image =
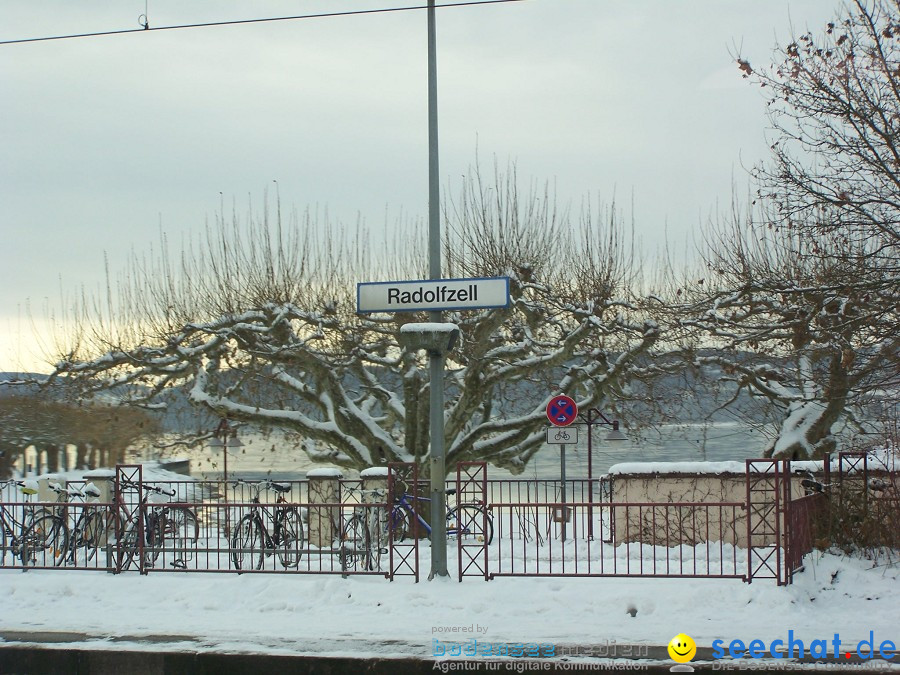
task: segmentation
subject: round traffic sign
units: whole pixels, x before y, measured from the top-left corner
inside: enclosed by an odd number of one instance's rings
[[[557,426],[568,426],[577,418],[577,405],[571,397],[564,395],[560,395],[552,398],[547,407],[547,416],[551,423]]]

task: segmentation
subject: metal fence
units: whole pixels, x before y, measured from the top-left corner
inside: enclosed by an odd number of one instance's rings
[[[429,560],[427,490],[412,465],[392,465],[380,480],[348,479],[272,481],[146,481],[139,466],[119,467],[104,498],[90,491],[88,482],[72,481],[51,500],[36,501],[17,494],[13,484],[0,485],[0,566],[8,568],[84,569],[117,573],[136,571],[143,573],[202,572],[370,575],[393,579],[403,575],[417,579]],[[790,462],[748,460],[746,501],[614,503],[607,479],[555,481],[514,479],[488,480],[484,463],[461,464],[454,480],[448,481],[449,570],[455,577],[570,576],[717,577],[750,581],[769,578],[787,584],[817,543],[816,523],[827,505],[827,493],[794,494]],[[869,478],[864,465],[849,464],[839,475],[853,476],[848,488],[834,493],[836,499],[845,499],[858,486],[865,500]],[[879,505],[896,498],[896,474],[890,474],[895,493],[886,492]]]
[[[236,482],[226,483],[211,481],[145,481],[138,469],[124,477],[118,472],[110,501],[84,498],[85,481],[69,481],[65,501],[13,501],[11,484],[6,485],[0,503],[3,533],[0,548],[0,566],[8,568],[66,568],[114,572],[137,571],[144,573],[199,571],[253,573],[263,572],[395,575],[391,568],[391,554],[419,548],[417,539],[393,546],[388,541],[373,541],[376,522],[383,522],[387,506],[385,489],[377,497],[366,493],[359,480],[340,480],[333,501],[310,500],[309,480]]]

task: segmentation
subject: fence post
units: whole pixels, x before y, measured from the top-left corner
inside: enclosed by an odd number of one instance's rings
[[[344,476],[338,468],[319,468],[307,471],[309,508],[308,527],[308,539],[311,545],[321,548],[330,547],[335,538],[339,534],[336,530],[336,525],[340,519],[340,508],[333,506],[320,506],[324,504],[336,504],[340,502],[340,481]]]
[[[388,485],[389,469],[386,465],[379,467],[371,467],[360,472],[362,494],[361,503],[366,505],[377,504],[385,504],[388,500]],[[366,520],[367,526],[370,530],[370,545],[374,548],[379,549],[379,561],[381,553],[388,548],[390,507],[382,507],[370,506],[366,511]]]
[[[108,469],[98,469],[86,472],[82,475],[83,479],[96,487],[100,494],[96,501],[102,504],[111,504],[113,500],[114,487],[116,474],[114,470]],[[99,521],[106,524],[96,536],[96,542],[99,547],[107,548],[110,532],[116,537],[116,522],[120,515],[117,507],[113,505],[109,507],[108,517]],[[112,560],[111,555],[107,560]],[[84,505],[84,509],[90,508]],[[108,556],[111,553],[107,550]]]
[[[38,488],[37,501],[44,503],[63,501],[55,491],[50,488],[50,484],[55,484],[64,489],[67,481],[56,474],[50,474],[37,479]]]
[[[366,504],[386,503],[387,498],[388,479],[389,471],[388,467],[371,467],[360,472],[362,494],[361,503]],[[373,494],[372,491],[378,491],[379,494]]]

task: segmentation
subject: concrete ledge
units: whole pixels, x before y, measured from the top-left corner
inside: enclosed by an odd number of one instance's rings
[[[673,672],[671,661],[663,662],[648,660],[626,661],[617,659],[586,661],[578,660],[560,661],[515,659],[507,660],[456,660],[438,661],[418,659],[296,656],[284,655],[195,652],[123,651],[54,648],[35,646],[9,646],[0,644],[0,674],[11,675],[73,675],[180,675],[184,674],[225,675],[261,672],[277,673],[281,675],[424,675],[428,673],[481,672],[504,673],[553,672],[602,672],[621,671],[660,674]],[[739,669],[726,662],[708,663],[693,662],[691,672],[708,673]],[[894,673],[886,663],[882,662],[848,668],[843,672],[862,673]],[[776,669],[785,672],[816,672],[807,664],[785,663]],[[832,667],[821,669],[838,673],[843,669]]]
[[[454,661],[437,662],[418,659],[358,658],[326,658],[311,656],[287,656],[281,655],[126,651],[56,649],[0,646],[0,672],[4,675],[66,675],[177,675],[225,675],[263,672],[281,675],[420,675],[445,672],[441,665],[446,663],[446,672],[488,672],[499,673],[544,672],[572,672],[571,664],[555,662],[513,661]],[[641,672],[669,673],[669,666],[650,666]],[[611,670],[598,665],[595,672]],[[577,669],[583,673],[591,670]]]

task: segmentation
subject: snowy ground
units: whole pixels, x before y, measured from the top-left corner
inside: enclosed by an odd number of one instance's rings
[[[832,641],[839,633],[842,652],[874,634],[876,648],[886,639],[900,646],[900,607],[897,596],[900,567],[816,553],[791,587],[778,587],[771,581],[702,580],[618,578],[530,578],[419,582],[363,577],[182,573],[139,575],[63,570],[0,571],[0,636],[7,641],[29,639],[23,633],[72,632],[71,640],[97,648],[122,649],[152,641],[154,649],[327,655],[432,657],[437,638],[442,646],[475,638],[479,643],[552,645],[557,656],[565,654],[625,656],[626,645],[664,646],[679,632],[691,635],[703,652],[717,640],[761,640],[788,639],[789,631],[808,645],[815,639]]]

